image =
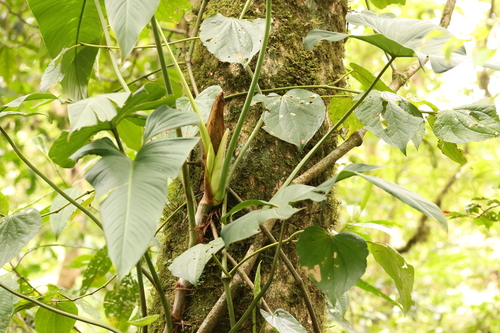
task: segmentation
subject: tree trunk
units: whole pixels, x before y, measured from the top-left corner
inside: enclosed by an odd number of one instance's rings
[[[264,66],[259,83],[261,89],[303,85],[321,85],[332,84],[341,78],[345,71],[343,65],[344,48],[342,43],[319,43],[312,52],[308,51],[303,44],[303,39],[311,29],[321,29],[341,32],[345,31],[345,16],[347,9],[347,0],[308,0],[296,1],[274,0],[273,6],[271,35]],[[269,200],[300,160],[329,126],[325,125],[308,144],[301,154],[295,146],[278,139],[261,130],[239,167],[229,187],[244,200],[251,199]],[[245,70],[239,65],[220,62],[200,45],[195,52],[193,60],[194,75],[200,91],[211,85],[221,85],[226,96],[248,90],[251,79]],[[212,263],[208,263],[199,287],[189,292],[188,305],[185,311],[183,325],[177,325],[179,332],[196,332],[223,292],[220,280],[220,270]],[[309,331],[313,331],[311,320],[296,282],[281,260],[273,282],[264,299],[272,311],[281,308],[291,313]],[[164,288],[169,298],[176,281],[167,268],[171,261],[187,249],[187,237],[188,225],[185,212],[180,212],[168,221],[164,231],[162,249],[157,261]],[[285,234],[289,235],[310,225],[330,226],[335,223],[336,204],[333,198],[321,203],[304,203],[302,212],[285,222]],[[319,320],[324,324],[326,299],[300,271],[295,252],[295,245],[287,244],[283,249],[305,281]],[[205,18],[218,12],[228,17],[239,17],[245,1],[219,0],[210,2],[205,13]],[[244,98],[232,98],[227,100],[225,113],[226,127],[232,129],[237,121]],[[240,288],[234,288],[237,317],[247,308],[253,298],[251,289],[241,283]],[[246,126],[242,132],[240,144],[244,143],[264,110],[256,105],[251,110]],[[264,236],[260,234],[246,241],[233,244],[227,251],[237,260],[243,258],[250,244]],[[262,264],[262,284],[267,281],[274,250],[269,250],[258,259]],[[170,192],[171,204],[167,207],[165,217],[183,202],[184,198],[180,187]],[[250,19],[265,16],[265,1],[258,1],[250,8],[244,17]],[[332,138],[310,163],[309,167],[335,148],[337,142]],[[228,332],[230,327],[226,314],[213,325],[213,332]],[[162,313],[157,295],[154,295],[153,308],[154,313]],[[218,220],[219,209],[215,209],[210,217],[220,231]],[[163,333],[163,323],[158,321],[150,331]],[[312,185],[319,183],[332,174],[332,170],[314,180]],[[238,332],[251,332],[250,322],[241,328]],[[239,202],[229,193],[230,204],[234,205]],[[321,95],[330,95],[335,92],[315,90]],[[209,231],[205,236],[208,242],[213,235]],[[278,238],[279,227],[271,232]],[[248,276],[253,280],[254,269]]]

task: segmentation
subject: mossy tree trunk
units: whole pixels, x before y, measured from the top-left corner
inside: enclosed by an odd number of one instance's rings
[[[303,39],[311,29],[320,29],[343,32],[346,25],[347,0],[274,0],[273,6],[271,35],[264,66],[259,83],[261,89],[303,85],[321,85],[332,84],[344,75],[343,59],[344,51],[342,43],[321,43],[311,52],[304,47]],[[295,146],[278,139],[261,130],[239,167],[230,184],[231,189],[244,200],[253,199],[269,200],[301,159],[319,138],[319,132],[300,154]],[[205,50],[202,45],[195,50],[193,61],[194,75],[200,91],[211,85],[221,85],[226,96],[248,90],[251,79],[247,72],[238,65],[220,62]],[[220,280],[220,270],[212,263],[208,264],[199,287],[189,292],[188,305],[184,313],[184,325],[177,325],[178,332],[196,332],[223,292]],[[272,286],[264,298],[272,311],[282,308],[294,315],[308,331],[313,331],[310,318],[297,285],[291,274],[281,261]],[[188,225],[185,213],[179,213],[167,223],[163,237],[163,247],[158,259],[158,264],[165,291],[169,296],[177,281],[169,272],[167,267],[173,259],[187,249],[187,237]],[[330,226],[335,223],[335,199],[333,198],[320,204],[306,203],[303,210],[291,219],[284,221],[287,235],[311,225]],[[283,249],[305,281],[319,320],[324,323],[326,300],[299,270],[295,253],[295,245],[289,244]],[[245,1],[219,0],[211,1],[203,15],[207,17],[219,12],[228,17],[239,17]],[[238,118],[243,102],[242,98],[227,99],[225,113],[226,127],[233,128]],[[251,289],[243,284],[235,290],[235,304],[237,315],[245,310],[253,298]],[[255,105],[252,109],[240,141],[242,146],[263,112],[261,107]],[[243,257],[250,244],[264,236],[258,235],[247,241],[235,243],[227,251],[238,260]],[[244,17],[250,19],[265,16],[265,1],[255,1]],[[167,207],[166,216],[184,200],[181,187],[170,192],[171,207]],[[262,261],[263,284],[267,279],[266,271],[270,268],[274,249],[258,258]],[[313,159],[310,166],[335,148],[336,143],[333,137]],[[229,332],[229,324],[226,314],[213,325],[213,332]],[[220,228],[217,220],[220,209],[215,209],[209,218]],[[152,309],[161,314],[160,304],[155,294]],[[332,174],[331,170],[313,181],[313,185],[319,183]],[[163,323],[157,323],[150,331],[163,333]],[[251,326],[249,321],[239,332],[251,332]],[[330,95],[336,92],[315,90],[319,94]],[[234,205],[238,201],[229,193],[229,202]],[[213,236],[209,230],[205,235],[207,242]],[[271,231],[278,238],[279,227]],[[253,269],[248,276],[253,279],[254,273]],[[326,123],[320,132],[328,128]]]

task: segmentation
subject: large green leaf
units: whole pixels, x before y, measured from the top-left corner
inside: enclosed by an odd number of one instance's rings
[[[77,319],[70,318],[56,313],[47,309],[40,307],[37,311],[35,317],[35,326],[38,333],[69,333],[72,329]],[[53,304],[49,304],[55,308],[63,311],[69,313],[77,315],[78,313],[78,308],[73,302],[65,300],[60,300],[62,301],[57,301]]]
[[[196,97],[195,101],[197,105],[201,115],[201,117],[205,123],[207,122],[214,102],[217,95],[222,92],[222,88],[218,85],[214,85],[209,87],[205,89]],[[182,111],[190,113],[194,111],[187,97],[179,97],[176,102],[176,108]],[[191,137],[195,136],[198,132],[199,128],[198,126],[187,126],[182,129],[183,136]]]
[[[127,56],[134,46],[138,38],[140,32],[151,19],[159,3],[159,0],[105,0],[106,9],[110,24],[117,37],[123,58]]]
[[[400,149],[405,155],[407,143],[420,131],[422,131],[422,124],[424,120],[421,114],[416,107],[403,97],[387,91],[383,92],[372,90],[360,106],[354,111],[359,120],[365,124],[366,128],[372,132],[387,143],[392,145]]]
[[[261,314],[269,325],[271,325],[277,332],[282,333],[307,333],[306,329],[289,313],[282,309],[277,309],[272,315],[264,310],[260,309]]]
[[[155,233],[156,225],[162,213],[167,191],[167,179],[176,177],[187,156],[198,141],[198,138],[164,138],[151,141],[144,145],[138,153],[135,160],[131,160],[116,149],[111,140],[105,138],[93,142],[76,152],[71,158],[77,160],[86,154],[96,154],[104,156],[84,175],[95,189],[98,198],[108,194],[99,207],[101,215],[110,258],[117,269],[120,278],[127,274],[130,269],[137,263],[146,250]]]
[[[466,143],[486,140],[488,139],[500,137],[500,119],[496,111],[495,105],[492,98],[486,98],[475,103],[458,107],[448,111],[441,111],[436,115],[436,119],[433,125],[433,130],[437,137],[447,142],[456,143]]]
[[[175,259],[172,264],[168,267],[172,274],[173,275],[188,281],[195,286],[197,286],[198,280],[202,273],[207,262],[212,258],[212,254],[214,254],[221,250],[224,246],[224,242],[221,238],[217,238],[206,244],[198,244],[188,249]]]
[[[27,208],[13,215],[4,217],[0,219],[0,267],[1,267],[15,257],[18,253],[38,232],[42,224],[42,220],[39,212],[35,209],[31,208]]]
[[[364,11],[360,13],[347,13],[346,18],[350,24],[367,26],[378,32],[378,34],[365,36],[359,35],[351,35],[320,30],[313,30],[308,34],[304,40],[305,45],[310,49],[321,40],[338,41],[348,37],[359,39],[374,45],[380,48],[393,57],[417,57],[422,64],[424,59],[429,56],[433,70],[438,73],[443,72],[456,66],[458,61],[462,61],[465,54],[465,48],[461,47],[452,52],[452,62],[444,56],[443,49],[448,41],[455,38],[448,30],[429,22],[420,20],[412,19],[398,18],[388,14],[377,15],[376,13],[369,11]]]
[[[39,24],[41,33],[50,56],[55,59],[63,49],[80,43],[99,44],[102,32],[102,28],[94,1],[78,0],[55,1],[51,0],[28,0],[29,5]],[[61,65],[61,72],[65,75],[61,85],[72,99],[79,100],[87,97],[87,86],[98,49],[93,47],[80,46],[71,49],[64,53]]]
[[[105,315],[113,326],[118,328],[123,331],[126,332],[129,325],[128,321],[137,302],[139,295],[139,288],[137,283],[130,274],[121,279],[120,283],[115,284],[114,288],[106,293],[104,300],[104,307]]]
[[[265,20],[261,19],[251,21],[244,19],[227,18],[219,13],[204,20],[200,28],[200,38],[205,47],[221,61],[226,62],[245,64],[249,62],[255,54],[260,51],[264,34]]]
[[[77,208],[72,203],[57,213],[50,215],[50,222],[52,230],[54,233],[57,241],[57,239],[67,226],[70,221],[73,214]],[[58,209],[69,202],[59,194],[53,201],[50,207],[51,211]],[[81,188],[71,188],[63,191],[72,198],[78,197],[81,193]],[[80,198],[79,202],[83,201]]]
[[[310,226],[301,233],[297,246],[297,254],[299,258],[301,267],[306,275],[310,277],[315,284],[322,292],[326,294],[332,304],[335,305],[338,299],[353,286],[357,283],[366,270],[367,263],[368,249],[365,241],[357,235],[352,233],[342,233],[333,235],[319,227],[315,226]]]
[[[263,118],[266,125],[262,128],[272,135],[295,145],[302,151],[306,144],[313,136],[320,127],[324,120],[326,107],[320,96],[307,90],[299,89],[292,89],[282,96],[273,93],[267,96],[261,95],[256,95],[253,99],[254,102],[263,102],[268,110],[264,113]]]
[[[103,247],[93,256],[83,274],[83,278],[82,285],[80,289],[80,296],[86,293],[92,285],[95,282],[104,277],[109,270],[112,264],[107,254],[107,247]]]
[[[407,313],[413,304],[411,297],[411,293],[413,288],[414,276],[414,270],[413,266],[408,264],[400,254],[390,246],[378,243],[370,243],[369,245],[370,251],[373,255],[375,259],[384,269],[394,281],[399,292],[400,296],[400,302],[403,307],[405,313]]]
[[[70,134],[84,127],[94,126],[100,122],[111,121],[117,114],[116,109],[112,102],[113,101],[121,108],[131,93],[125,92],[121,93],[113,93],[100,95],[79,101],[68,106],[68,113],[71,125],[70,130]]]
[[[165,131],[176,128],[188,125],[194,126],[199,124],[199,117],[193,112],[185,112],[175,109],[171,108],[168,106],[162,106],[149,115],[147,119],[146,124],[144,135],[144,142],[148,141],[155,136]]]
[[[9,326],[14,312],[15,306],[13,305],[17,302],[17,297],[8,291],[0,287],[0,333],[5,333]],[[18,285],[15,274],[13,273],[8,273],[0,276],[0,282],[10,288],[17,291]]]
[[[95,134],[103,130],[109,130],[110,126],[109,123],[100,123],[97,125],[88,127],[84,127],[74,132],[69,136],[69,131],[62,131],[59,137],[56,139],[48,153],[49,157],[58,165],[64,168],[71,168],[75,166],[75,161],[69,158],[74,153],[79,149],[86,145]]]

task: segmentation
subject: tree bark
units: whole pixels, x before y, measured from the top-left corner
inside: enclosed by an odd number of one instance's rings
[[[347,0],[308,0],[296,1],[274,0],[273,6],[271,35],[264,66],[259,83],[261,89],[303,85],[321,85],[332,84],[340,79],[345,73],[343,65],[344,48],[342,43],[322,42],[315,47],[313,52],[308,51],[303,44],[303,39],[311,29],[317,29],[344,32],[346,25]],[[230,183],[231,189],[244,200],[251,199],[269,200],[301,159],[327,129],[326,123],[301,153],[295,146],[277,139],[261,129]],[[226,96],[247,91],[251,78],[240,65],[221,63],[202,46],[197,46],[192,60],[195,79],[200,91],[212,85],[221,85]],[[202,277],[200,286],[189,293],[188,306],[184,312],[184,323],[178,323],[178,332],[195,332],[223,293],[220,280],[220,271],[213,263],[209,263]],[[272,311],[281,308],[291,313],[309,331],[313,331],[311,320],[296,282],[281,260],[273,283],[264,298]],[[188,228],[185,211],[168,221],[164,230],[162,249],[157,262],[165,291],[172,301],[171,293],[176,280],[167,269],[171,261],[188,248],[187,236]],[[336,223],[336,202],[333,194],[330,199],[321,203],[304,203],[302,212],[285,222],[285,236],[312,225],[330,226]],[[324,323],[326,302],[325,298],[300,271],[294,244],[286,244],[283,250],[304,279],[319,321]],[[219,0],[210,2],[205,13],[205,18],[218,12],[228,17],[238,18],[245,1]],[[232,129],[237,121],[244,98],[231,98],[226,101],[225,121],[228,128]],[[234,289],[237,318],[253,300],[252,291],[241,282],[241,287]],[[253,106],[239,142],[243,146],[263,111],[260,106]],[[251,243],[264,235],[258,235],[245,242],[239,242],[230,246],[228,252],[237,260],[242,259]],[[244,17],[250,19],[265,16],[265,1],[254,2]],[[262,255],[258,260],[262,262],[262,284],[267,280],[274,249]],[[336,140],[332,137],[306,168],[312,166],[336,147]],[[172,211],[184,201],[180,187],[170,192],[170,203],[166,211]],[[227,315],[218,320],[212,332],[229,332]],[[312,181],[312,185],[319,184],[334,172],[332,167]],[[221,209],[215,209],[209,217],[220,231],[218,216]],[[152,309],[156,313],[162,313],[157,295],[154,296]],[[159,321],[151,328],[152,332],[163,332],[163,324]],[[251,322],[241,327],[240,332],[251,332]],[[237,205],[237,200],[229,193],[230,205]],[[332,91],[315,90],[318,94],[331,95]],[[280,230],[270,230],[277,239]],[[208,242],[212,236],[210,231],[205,234]],[[253,269],[249,277],[253,280]]]

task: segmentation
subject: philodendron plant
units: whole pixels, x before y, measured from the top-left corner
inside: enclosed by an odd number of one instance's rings
[[[272,24],[272,0],[267,0],[265,18],[256,19],[232,18],[218,14],[205,18],[201,23],[199,39],[217,59],[250,71],[252,78],[237,124],[231,131],[224,128],[222,87],[210,86],[195,97],[185,79],[172,45],[166,38],[156,17],[159,0],[104,0],[105,7],[97,1],[28,0],[29,6],[36,19],[48,53],[52,59],[41,79],[41,91],[28,94],[0,107],[0,120],[40,115],[20,110],[26,101],[59,101],[67,106],[70,128],[60,132],[48,152],[48,158],[60,167],[70,168],[87,155],[99,156],[84,175],[94,190],[83,194],[76,188],[61,189],[23,155],[2,126],[0,131],[15,152],[30,168],[58,193],[50,209],[50,225],[56,237],[62,234],[77,213],[85,214],[102,229],[106,245],[90,258],[83,271],[83,284],[76,296],[56,287],[44,295],[20,287],[13,272],[0,278],[0,332],[6,332],[15,313],[38,305],[34,321],[38,332],[70,332],[76,320],[117,332],[125,332],[132,325],[143,328],[164,315],[166,332],[173,332],[173,318],[181,322],[185,290],[179,289],[172,309],[163,292],[162,285],[148,252],[161,219],[170,180],[179,179],[184,189],[189,222],[190,246],[167,267],[183,287],[197,286],[207,263],[213,258],[224,275],[226,294],[230,294],[229,283],[247,256],[231,269],[227,268],[227,256],[231,245],[259,233],[264,223],[271,220],[284,222],[299,211],[298,202],[325,200],[335,184],[350,177],[360,177],[436,221],[447,231],[447,220],[438,206],[420,195],[368,173],[380,167],[361,164],[347,165],[333,177],[318,186],[291,184],[303,167],[331,135],[343,127],[351,134],[362,127],[405,154],[410,141],[418,148],[424,137],[427,122],[447,156],[459,162],[464,159],[456,144],[498,138],[500,131],[500,121],[491,98],[442,111],[428,102],[409,101],[381,81],[381,77],[398,57],[414,57],[423,65],[428,59],[434,72],[440,73],[470,59],[462,46],[446,50],[455,37],[447,30],[426,21],[401,18],[369,11],[346,14],[349,25],[370,27],[376,33],[358,35],[312,29],[303,42],[310,51],[320,41],[334,42],[349,38],[372,44],[385,52],[389,60],[376,77],[358,64],[350,63],[350,75],[362,85],[363,91],[344,90],[350,95],[332,99],[328,106],[320,95],[300,87],[263,94],[258,86]],[[302,271],[328,299],[334,309],[335,318],[348,332],[354,330],[344,318],[348,302],[347,293],[354,285],[382,297],[407,313],[412,305],[413,267],[389,244],[367,241],[357,234],[343,231],[339,232],[311,226],[287,239],[280,238],[271,245],[277,249],[268,281],[262,286],[258,277],[255,282],[254,300],[240,318],[235,318],[232,302],[228,302],[231,332],[236,332],[252,313],[271,283],[282,243],[298,239],[296,252]],[[224,201],[233,174],[261,127],[268,134],[296,146],[304,157],[270,200],[254,198],[232,207],[220,218],[220,237],[198,244],[197,230],[210,210]],[[150,82],[135,91],[130,90],[117,64],[108,27],[109,23],[124,59],[134,49],[139,35],[148,23],[154,36],[163,79],[161,83]],[[14,260],[41,229],[43,215],[33,207],[9,210],[4,197],[0,195],[0,261],[1,267]],[[106,51],[122,91],[88,96],[88,79],[94,75],[97,56]],[[107,290],[104,307],[109,324],[79,315],[76,305],[89,314],[97,313],[88,303],[83,303],[91,288],[105,288],[103,278],[113,269],[118,277],[115,287]],[[398,302],[363,280],[369,252],[394,281],[400,296]],[[187,160],[200,141],[203,156],[205,195],[200,202],[194,194]],[[305,332],[304,327],[287,311],[277,308],[272,314],[262,308],[261,315],[278,332]],[[258,103],[266,109],[236,158],[235,151],[251,106]],[[143,296],[143,274],[162,297],[163,314],[149,314]],[[334,123],[307,153],[305,147],[324,123],[327,116]],[[177,76],[185,97],[173,92],[171,75]],[[59,82],[66,93],[63,97],[46,92]],[[434,111],[424,113],[418,109],[422,102],[432,106]],[[490,60],[484,66],[499,70],[500,64]],[[175,70],[168,72],[164,52]],[[384,231],[386,227],[372,223],[369,227]],[[315,315],[311,313],[314,330],[318,330]],[[142,310],[140,315],[133,311],[137,302]],[[92,202],[98,209],[98,217],[90,207]],[[142,259],[148,264],[148,270],[140,264]]]

